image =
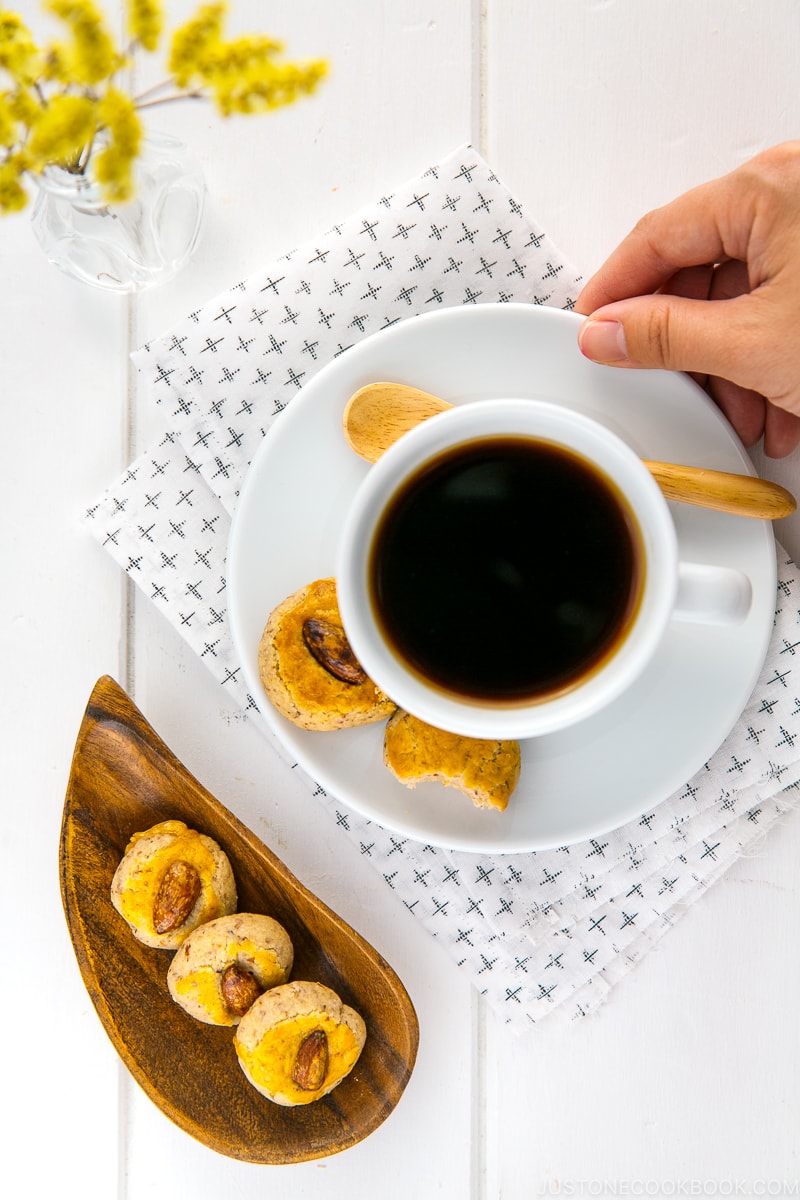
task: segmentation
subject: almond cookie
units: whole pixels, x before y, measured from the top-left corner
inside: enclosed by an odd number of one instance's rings
[[[434,781],[459,789],[478,807],[505,810],[518,781],[520,770],[520,747],[517,741],[478,739],[451,734],[435,728],[400,709],[388,720],[384,740],[384,762],[400,782],[412,788],[419,782]]]
[[[291,722],[305,729],[317,731],[338,730],[380,721],[394,712],[396,707],[366,675],[355,658],[345,636],[339,612],[334,578],[316,581],[294,593],[272,611],[263,632],[259,648],[259,674],[266,692],[276,709]]]
[[[189,935],[173,958],[167,977],[168,988],[173,1000],[192,1016],[205,1023],[223,1026],[234,1026],[263,992],[287,981],[293,962],[293,947],[286,930],[274,919],[262,914],[241,913],[217,918],[200,926]]]
[[[366,1027],[360,1015],[342,1002],[335,992],[319,983],[296,981],[275,988],[261,996],[242,1018],[235,1035],[234,1044],[241,1068],[248,1079],[258,1091],[276,1104],[291,1106],[311,1103],[330,1092],[353,1068],[362,1050],[366,1037]]]
[[[180,820],[168,820],[132,836],[112,880],[111,901],[141,943],[156,948],[176,950],[196,927],[219,916],[235,912],[237,901],[236,885],[228,858],[215,840],[189,828]]]

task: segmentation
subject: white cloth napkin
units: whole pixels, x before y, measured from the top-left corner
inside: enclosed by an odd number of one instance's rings
[[[472,147],[467,146],[308,244],[231,287],[133,356],[164,417],[167,431],[159,444],[136,460],[86,514],[95,536],[207,664],[234,705],[245,711],[256,708],[243,683],[226,623],[225,556],[231,515],[247,465],[274,418],[320,367],[364,337],[404,318],[446,305],[516,300],[572,308],[580,278]],[[495,855],[452,852],[399,836],[349,811],[309,780],[309,790],[429,932],[440,939],[503,1020],[522,1030],[545,1019],[573,1019],[590,1013],[692,903],[800,799],[800,572],[781,550],[774,636],[758,685],[735,730],[698,775],[655,809],[601,838],[547,852]]]

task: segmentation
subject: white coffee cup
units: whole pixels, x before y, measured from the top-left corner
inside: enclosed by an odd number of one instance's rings
[[[751,587],[748,577],[726,567],[680,562],[675,528],[667,503],[646,467],[626,443],[595,420],[561,405],[534,400],[498,399],[459,405],[424,422],[396,442],[369,471],[351,504],[338,546],[337,591],[343,626],[355,654],[374,683],[400,706],[435,727],[471,737],[528,738],[563,728],[596,713],[622,694],[650,663],[672,618],[721,625],[742,622],[750,607]],[[505,694],[496,690],[489,695],[462,682],[456,687],[432,676],[424,662],[410,658],[390,635],[375,594],[374,572],[385,547],[378,535],[397,496],[409,496],[433,464],[452,460],[457,448],[510,441],[565,455],[596,479],[621,508],[629,531],[635,568],[629,582],[630,600],[608,644],[597,652],[592,662],[558,683]],[[502,605],[476,637],[513,637],[537,638],[537,628],[508,629]],[[531,520],[530,555],[537,553],[535,522]],[[474,547],[474,571],[480,573],[482,546]],[[427,598],[424,578],[418,584],[421,605]],[[519,540],[520,552],[528,555],[526,537]],[[571,549],[581,562],[581,546],[575,543]],[[446,557],[450,548],[443,543],[441,553]],[[580,543],[580,532],[570,540]]]

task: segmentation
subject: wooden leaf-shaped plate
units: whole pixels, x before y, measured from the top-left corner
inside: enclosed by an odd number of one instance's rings
[[[269,849],[197,782],[158,737],[119,685],[103,676],[94,688],[78,735],[66,797],[60,843],[60,881],[67,922],[84,982],[110,1039],[130,1072],[157,1106],[182,1129],[212,1149],[239,1160],[269,1164],[292,1163],[329,1156],[359,1142],[383,1122],[397,1104],[413,1069],[419,1037],[417,1018],[407,992],[389,964],[349,926],[304,887]],[[239,911],[266,912],[285,926],[296,950],[292,978],[323,982],[363,1016],[367,1029],[366,1047],[351,1074],[325,1098],[304,1106],[283,1108],[262,1097],[246,1080],[233,1049],[233,1030],[198,1023],[171,1000],[165,984],[171,953],[145,947],[135,939],[110,902],[110,882],[131,835],[166,819],[179,819],[216,840],[230,857],[238,885]]]

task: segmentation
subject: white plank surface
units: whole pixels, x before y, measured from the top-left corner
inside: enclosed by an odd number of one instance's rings
[[[599,1187],[630,1180],[644,1187],[687,1181],[723,1195],[725,1182],[798,1180],[798,1043],[784,1005],[798,984],[796,959],[788,950],[800,928],[800,901],[793,864],[800,853],[800,822],[795,815],[767,844],[755,860],[740,863],[631,975],[596,1018],[562,1035],[543,1032],[521,1047],[492,1029],[486,1110],[489,1127],[496,1122],[485,1178],[485,1195],[520,1200],[532,1195],[532,1180],[546,1195],[589,1180]],[[643,213],[700,181],[722,173],[774,142],[797,135],[798,101],[790,64],[800,52],[800,9],[789,0],[766,5],[622,0],[600,3],[541,0],[531,3],[488,5],[488,157],[580,270],[590,273]],[[800,454],[779,465],[756,456],[762,473],[796,488],[800,477]],[[798,522],[776,524],[776,534],[797,552]],[[518,1136],[521,1113],[529,1121],[530,1137]]]
[[[275,0],[237,0],[231,27],[275,31],[296,54],[328,56],[333,72],[317,100],[266,119],[222,122],[202,106],[173,106],[157,123],[190,141],[203,160],[210,194],[208,226],[195,259],[175,282],[131,302],[79,287],[43,262],[24,216],[0,221],[3,311],[0,358],[6,437],[2,485],[2,716],[6,809],[2,850],[6,1080],[14,1111],[5,1120],[7,1162],[27,1167],[31,1193],[96,1200],[186,1195],[201,1200],[270,1191],[277,1197],[438,1196],[455,1200],[524,1200],[537,1195],[602,1195],[635,1180],[652,1196],[683,1180],[720,1195],[729,1183],[787,1189],[800,1178],[797,1032],[800,818],[792,817],[690,912],[593,1018],[567,1030],[517,1038],[495,1023],[454,966],[328,822],[314,822],[315,803],[252,723],[233,721],[207,672],[143,600],[136,598],[80,524],[80,512],[164,423],[135,390],[126,353],[216,292],[472,139],[575,264],[591,272],[644,210],[797,131],[800,10],[794,0],[671,0],[402,0]],[[365,1143],[335,1158],[296,1167],[251,1167],[213,1155],[170,1125],[121,1070],[79,980],[61,912],[56,865],[60,813],[74,738],[92,683],[104,671],[117,675],[177,755],[313,889],[382,951],[405,980],[420,1015],[421,1045],[416,1072],[396,1113]],[[44,982],[20,1003],[14,986],[21,962],[43,964]],[[800,454],[779,465],[755,456],[761,471],[798,487]],[[800,522],[795,518],[778,535],[800,560]],[[170,3],[175,21],[193,5]]]
[[[0,372],[5,428],[1,512],[3,585],[0,612],[4,680],[0,696],[3,735],[4,815],[2,846],[2,980],[0,1010],[6,1031],[6,1154],[19,1165],[32,1166],[49,1187],[58,1179],[55,1164],[81,1171],[88,1197],[116,1195],[118,1144],[117,1095],[119,1068],[79,976],[62,915],[57,864],[60,818],[74,741],[88,695],[99,673],[119,671],[124,586],[112,564],[89,542],[79,524],[81,512],[103,486],[108,469],[122,469],[125,420],[124,367],[118,349],[124,338],[124,311],[101,295],[78,289],[44,262],[24,220],[1,226],[3,317],[0,333]]]

